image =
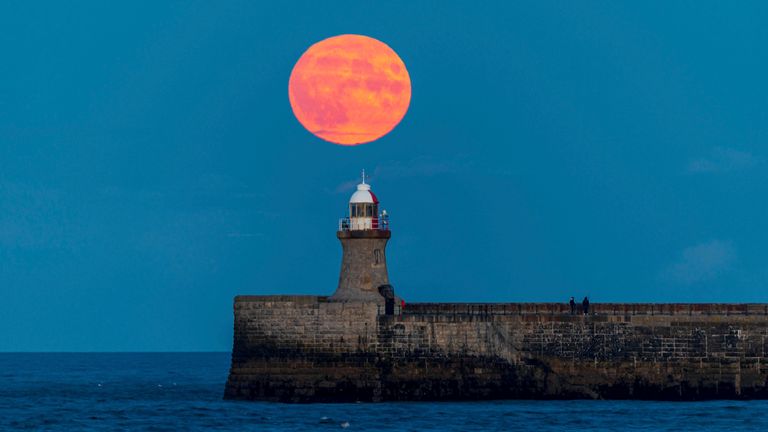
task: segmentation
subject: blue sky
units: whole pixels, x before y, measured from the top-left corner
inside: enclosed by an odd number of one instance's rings
[[[768,80],[768,6],[763,2],[364,2],[99,2],[8,2],[0,5],[0,340],[0,351],[228,350],[231,346],[232,299],[236,294],[333,293],[342,253],[334,232],[361,168],[370,173],[373,189],[391,215],[393,236],[388,249],[390,277],[398,293],[409,301],[562,301],[589,294],[594,302],[768,302]],[[343,33],[365,34],[382,40],[396,50],[409,69],[414,93],[408,114],[393,132],[377,142],[353,148],[331,145],[312,136],[292,116],[286,85],[293,64],[311,43]]]

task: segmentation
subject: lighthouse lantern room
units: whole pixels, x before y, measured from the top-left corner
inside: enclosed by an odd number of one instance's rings
[[[366,184],[365,171],[363,170],[361,183],[357,185],[357,189],[350,198],[348,217],[341,219],[339,225],[339,231],[388,230],[388,216],[385,210],[380,213],[378,208],[379,202],[376,196],[371,190],[370,184]]]

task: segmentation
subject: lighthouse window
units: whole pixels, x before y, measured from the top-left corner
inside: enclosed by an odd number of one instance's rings
[[[373,216],[373,207],[371,206],[366,206],[366,216],[371,217]]]

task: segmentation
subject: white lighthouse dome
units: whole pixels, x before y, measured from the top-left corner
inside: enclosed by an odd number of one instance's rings
[[[350,199],[350,204],[365,203],[374,204],[378,204],[378,200],[374,193],[371,190],[370,185],[363,183],[357,185],[357,190],[353,194]]]

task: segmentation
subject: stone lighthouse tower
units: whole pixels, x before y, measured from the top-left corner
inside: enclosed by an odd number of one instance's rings
[[[379,201],[365,180],[365,174],[363,170],[363,179],[349,200],[348,216],[340,220],[337,235],[341,242],[343,250],[341,270],[337,290],[328,300],[345,302],[356,301],[371,302],[385,304],[386,300],[394,301],[394,293],[389,285],[385,251],[387,242],[391,235],[388,218],[385,210],[379,213]]]

